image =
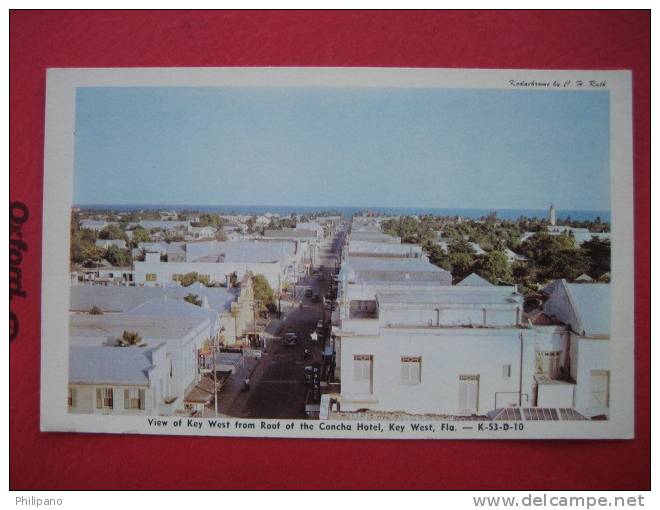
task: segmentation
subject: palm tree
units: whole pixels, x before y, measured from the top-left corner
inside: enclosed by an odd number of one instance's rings
[[[121,347],[136,346],[140,346],[142,343],[142,339],[140,335],[136,332],[124,331],[121,337],[117,338],[117,346]]]

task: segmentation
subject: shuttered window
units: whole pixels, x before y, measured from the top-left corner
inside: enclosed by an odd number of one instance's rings
[[[145,392],[143,389],[133,388],[124,389],[124,409],[137,409],[144,410],[145,400]]]
[[[353,367],[354,379],[354,388],[356,393],[367,394],[371,394],[373,391],[372,376],[373,378],[373,356],[369,355],[354,355]]]
[[[407,356],[401,356],[401,382],[409,384],[417,384],[421,383],[421,357]]]
[[[555,379],[559,377],[560,373],[560,361],[561,351],[541,351],[536,353],[536,373],[548,375],[550,378]]]
[[[69,388],[68,391],[68,406],[69,408],[73,408],[77,407],[77,392],[75,388]]]
[[[476,414],[478,410],[479,375],[459,375],[459,412],[468,415]]]
[[[609,407],[609,371],[605,370],[592,370],[590,374],[591,384],[591,407]]]
[[[113,409],[113,389],[108,387],[104,388],[96,388],[96,404],[97,408],[102,409]]]

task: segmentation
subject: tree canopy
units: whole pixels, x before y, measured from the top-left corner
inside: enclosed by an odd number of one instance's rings
[[[252,281],[253,287],[254,299],[259,302],[259,310],[263,311],[268,308],[269,305],[274,305],[275,297],[274,292],[265,276],[261,274],[253,275]]]
[[[196,272],[191,272],[183,275],[179,281],[183,287],[187,287],[191,285],[196,282],[199,282],[206,286],[210,286],[209,275],[201,275]]]
[[[122,332],[122,336],[116,339],[116,345],[119,347],[123,347],[138,346],[142,345],[142,338],[137,332],[127,331]]]

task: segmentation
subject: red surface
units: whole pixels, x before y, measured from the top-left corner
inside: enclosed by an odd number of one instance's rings
[[[10,13],[10,199],[28,203],[31,215],[23,233],[29,246],[22,265],[28,300],[15,299],[11,306],[21,319],[21,335],[10,345],[10,484],[13,489],[279,488],[618,489],[650,489],[650,189],[650,14],[645,12],[263,12],[43,12],[17,11]],[[39,432],[40,246],[45,73],[46,67],[119,67],[124,66],[342,66],[599,69],[633,69],[634,88],[634,163],[636,194],[636,439],[632,441],[408,441],[282,440],[64,434]]]

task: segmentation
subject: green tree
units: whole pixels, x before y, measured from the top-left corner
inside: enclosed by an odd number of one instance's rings
[[[132,242],[136,244],[142,242],[149,242],[150,238],[149,234],[146,229],[138,225],[133,231],[132,238]]]
[[[570,249],[563,249],[556,252],[551,253],[546,263],[540,272],[540,276],[546,280],[565,278],[569,280],[573,280],[582,274],[588,272],[589,268],[589,260],[582,250]]]
[[[181,242],[185,241],[185,237],[182,233],[175,231],[170,230],[166,232],[163,238],[165,242]]]
[[[199,215],[199,221],[192,224],[193,226],[198,227],[212,226],[221,229],[224,224],[224,219],[217,214],[211,213],[204,213]]]
[[[494,250],[479,258],[475,264],[475,271],[481,276],[494,284],[503,283],[510,283],[513,278],[512,269],[505,254],[500,251]]]
[[[194,305],[199,306],[201,307],[202,303],[202,301],[199,297],[199,296],[195,294],[190,293],[184,297],[184,301],[185,301]]]
[[[180,282],[182,286],[187,287],[191,285],[196,282],[199,282],[206,286],[210,286],[209,277],[206,275],[200,275],[196,272],[192,272],[184,274],[181,278]]]
[[[83,265],[87,267],[94,267],[98,266],[105,256],[106,250],[91,243],[83,242],[81,246],[83,261],[84,259]]]
[[[449,254],[449,262],[451,266],[451,272],[454,280],[461,280],[472,272],[474,261],[472,256],[465,252],[457,252]]]
[[[130,252],[126,250],[113,245],[107,248],[105,252],[104,257],[108,262],[114,266],[126,266],[130,265],[131,259]]]
[[[254,216],[250,216],[245,222],[248,229],[248,233],[254,233],[255,229],[256,218]]]
[[[140,346],[144,344],[142,344],[142,338],[137,332],[127,331],[122,332],[122,336],[116,339],[116,345],[120,347]]]
[[[91,315],[102,315],[103,313],[101,309],[97,306],[95,305],[90,308],[89,313]]]
[[[119,226],[114,224],[112,224],[103,228],[99,233],[99,239],[122,239],[126,240],[126,236]]]
[[[441,268],[449,271],[451,268],[450,257],[441,247],[436,244],[432,242],[428,242],[424,244],[424,249],[428,256],[431,263]]]
[[[262,312],[266,310],[269,305],[274,305],[275,299],[274,292],[265,276],[261,274],[253,275],[252,281],[253,287],[254,299],[259,302],[259,310]]]
[[[589,272],[590,276],[597,278],[606,273],[611,272],[611,244],[609,239],[601,239],[593,236],[592,239],[583,243],[581,248],[589,260]]]

